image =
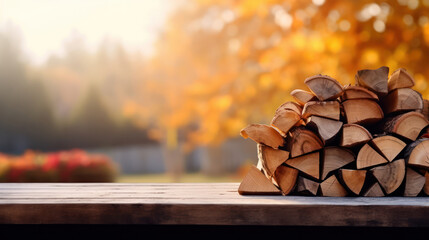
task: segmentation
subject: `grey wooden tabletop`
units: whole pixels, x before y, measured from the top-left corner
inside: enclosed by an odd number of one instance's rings
[[[139,224],[162,225],[241,225],[290,226],[359,226],[382,227],[429,227],[429,197],[382,197],[378,198],[360,197],[318,197],[296,196],[240,196],[237,191],[239,183],[0,183],[0,223],[5,224],[23,223],[28,224],[51,224],[55,223],[66,224]]]

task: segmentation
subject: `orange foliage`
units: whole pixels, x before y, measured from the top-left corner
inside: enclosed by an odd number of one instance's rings
[[[292,89],[303,88],[303,79],[321,73],[335,78],[343,84],[354,83],[354,75],[358,69],[371,68],[387,65],[392,73],[398,66],[405,67],[416,79],[416,89],[429,99],[427,84],[429,69],[425,66],[429,55],[429,1],[404,0],[396,1],[325,1],[321,0],[305,1],[270,1],[196,0],[187,2],[170,18],[157,44],[155,55],[145,67],[145,85],[139,89],[149,102],[134,102],[142,109],[136,110],[133,104],[125,106],[125,112],[142,113],[141,118],[154,120],[158,129],[188,128],[186,139],[192,144],[216,144],[229,137],[236,137],[242,127],[251,122],[269,122],[277,106],[290,99],[289,94]]]

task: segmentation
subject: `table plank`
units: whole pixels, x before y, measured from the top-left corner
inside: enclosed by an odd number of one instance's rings
[[[78,183],[1,183],[0,188],[0,223],[24,223],[105,224],[205,225],[255,225],[278,226],[360,226],[383,227],[429,227],[429,198],[423,197],[386,197],[380,198],[358,197],[317,197],[295,196],[242,196],[237,193],[239,183]]]

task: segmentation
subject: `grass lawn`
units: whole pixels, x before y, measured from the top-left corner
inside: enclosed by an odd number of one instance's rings
[[[241,177],[237,175],[210,176],[199,173],[186,173],[177,180],[175,180],[172,176],[165,174],[152,174],[130,175],[122,175],[118,176],[116,182],[123,183],[158,183],[187,182],[241,182]]]

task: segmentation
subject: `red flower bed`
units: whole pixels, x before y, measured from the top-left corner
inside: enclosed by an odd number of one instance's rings
[[[32,151],[28,151],[20,156],[13,156],[0,154],[0,182],[113,182],[117,174],[117,168],[110,158],[104,155],[98,154],[90,154],[81,150],[72,150],[49,153],[40,153]]]

